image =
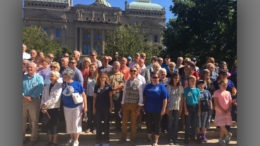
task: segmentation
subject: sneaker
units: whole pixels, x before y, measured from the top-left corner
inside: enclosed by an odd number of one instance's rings
[[[206,134],[203,134],[203,141],[205,142],[209,141],[208,140],[206,136]]]
[[[73,146],[79,146],[79,142],[78,141],[74,141],[73,144]]]
[[[72,140],[74,139],[70,139],[65,145],[66,146],[72,146],[74,141]]]
[[[226,144],[224,140],[223,139],[219,139],[219,144],[222,146],[226,146]]]
[[[226,136],[225,141],[225,143],[228,144],[229,144],[229,143],[231,139],[232,133],[230,133]]]

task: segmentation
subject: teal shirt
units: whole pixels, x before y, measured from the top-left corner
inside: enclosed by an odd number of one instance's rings
[[[200,98],[201,94],[200,95],[200,91],[199,89],[195,87],[192,89],[189,87],[188,87],[184,89],[184,98],[186,98],[186,104],[189,105],[197,105],[198,103],[198,98]]]
[[[33,98],[37,98],[41,96],[43,91],[44,84],[43,77],[41,75],[35,74],[34,75],[31,79],[28,75],[24,75],[23,78],[23,91],[22,95],[25,96],[29,96]]]

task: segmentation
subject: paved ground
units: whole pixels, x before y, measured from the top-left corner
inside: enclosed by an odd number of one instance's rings
[[[152,144],[145,142],[145,137],[146,139],[145,126],[141,128],[144,129],[140,132],[138,132],[137,139],[135,143],[131,143],[128,138],[128,142],[124,144],[118,144],[118,142],[120,138],[120,132],[116,132],[116,131],[113,127],[115,126],[111,126],[110,135],[110,146],[149,146]],[[209,146],[218,146],[218,137],[219,133],[217,129],[212,125],[208,131],[208,135],[207,133],[209,139],[207,143],[199,144],[194,143],[194,142],[187,145],[188,146],[206,145]],[[87,134],[83,132],[80,137],[80,146],[94,146],[95,144],[95,135],[93,134]],[[46,133],[40,132],[40,134],[39,139],[35,146],[46,146],[47,144],[48,139]],[[236,139],[237,133],[237,127],[235,123],[231,128],[233,134],[232,139],[229,145],[232,146],[236,146],[237,144],[237,137]],[[68,140],[68,136],[64,133],[59,133],[59,146],[62,146]],[[159,145],[162,146],[169,146],[167,142],[168,142],[167,138],[167,134],[162,134],[159,140]],[[176,145],[185,145],[183,141],[184,131],[179,131],[179,143]],[[30,137],[30,133],[25,136]],[[23,146],[27,146],[26,144]]]

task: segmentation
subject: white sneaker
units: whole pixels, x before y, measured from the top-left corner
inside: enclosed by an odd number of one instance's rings
[[[71,139],[64,145],[67,146],[72,146],[73,142],[73,139]]]
[[[222,146],[226,146],[226,144],[224,140],[220,139],[219,140],[219,144]]]
[[[79,146],[79,142],[78,141],[74,141],[73,146]]]

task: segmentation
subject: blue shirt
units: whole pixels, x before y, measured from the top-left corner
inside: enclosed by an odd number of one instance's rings
[[[197,105],[198,103],[198,98],[201,96],[200,91],[199,89],[195,87],[192,89],[189,87],[188,87],[184,89],[184,98],[186,98],[186,104],[189,105]]]
[[[37,98],[41,96],[43,91],[44,83],[43,78],[42,76],[38,74],[34,74],[34,75],[31,79],[28,74],[27,74],[23,76],[23,91],[22,95],[25,96],[29,96],[33,98]]]
[[[154,86],[154,85],[150,83],[151,84],[147,84],[144,90],[144,96],[146,97],[145,104],[145,110],[148,112],[161,112],[163,105],[163,100],[168,98],[168,93],[166,87],[162,84],[160,83]]]
[[[169,66],[165,64],[162,64],[161,67],[166,69],[167,73],[169,73],[170,69],[169,71]]]
[[[73,98],[72,97],[72,93],[77,93],[82,94],[84,91],[84,89],[80,82],[76,81],[73,82],[68,84],[69,83],[63,83],[62,88],[63,89],[62,92],[62,98],[64,106],[70,108],[74,108],[82,104],[74,104]]]
[[[201,104],[201,108],[202,110],[205,109],[210,110],[210,105],[209,101],[213,99],[212,98],[211,93],[207,90],[206,89],[200,92],[201,94],[200,100]],[[205,104],[206,101],[207,104]]]
[[[80,82],[82,86],[84,82],[84,81],[82,73],[77,67],[75,70],[74,68],[74,72],[75,74],[73,80],[76,81]]]

